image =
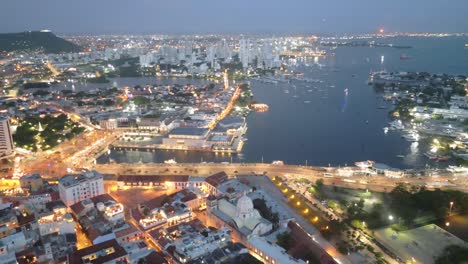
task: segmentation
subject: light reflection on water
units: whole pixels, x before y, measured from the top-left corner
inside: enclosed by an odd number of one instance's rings
[[[422,167],[431,162],[423,154],[428,148],[422,143],[410,143],[401,138],[400,133],[395,131],[383,132],[383,128],[388,126],[388,109],[378,109],[385,103],[367,82],[369,72],[379,70],[398,71],[423,71],[454,74],[463,73],[468,62],[468,56],[460,56],[460,53],[468,53],[463,47],[468,38],[412,39],[387,40],[397,44],[410,45],[415,48],[404,51],[412,60],[400,60],[402,50],[387,48],[339,48],[335,50],[336,56],[324,58],[311,58],[307,60],[289,60],[291,70],[305,73],[305,78],[321,79],[324,83],[307,83],[299,81],[283,82],[272,84],[251,81],[256,100],[269,104],[269,111],[265,113],[252,113],[247,119],[249,128],[246,136],[248,140],[245,144],[242,155],[216,154],[205,152],[168,151],[146,152],[128,152],[115,151],[99,158],[97,162],[106,163],[111,158],[118,162],[163,162],[169,159],[174,159],[178,162],[251,162],[282,160],[290,164],[303,164],[308,159],[308,164],[325,166],[351,164],[356,161],[369,159],[388,164],[398,168]],[[208,83],[200,80],[140,78],[116,79],[118,85],[130,85],[160,82],[169,83]],[[344,89],[348,89],[348,96],[344,95]],[[440,166],[432,162],[432,166]]]

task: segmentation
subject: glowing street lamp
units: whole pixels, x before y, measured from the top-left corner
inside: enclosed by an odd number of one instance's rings
[[[393,221],[394,218],[393,215],[389,215],[388,218],[390,221]]]

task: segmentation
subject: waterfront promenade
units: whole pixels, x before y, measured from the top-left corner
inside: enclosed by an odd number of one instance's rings
[[[130,174],[141,175],[180,175],[209,176],[220,171],[224,171],[231,177],[238,175],[266,175],[271,178],[276,176],[285,177],[290,179],[299,178],[306,178],[313,182],[319,179],[323,179],[325,184],[358,189],[368,189],[372,191],[385,192],[391,191],[394,187],[400,183],[405,183],[418,186],[425,186],[429,189],[439,188],[444,189],[453,189],[468,192],[468,175],[458,174],[440,174],[434,173],[429,176],[395,178],[391,178],[380,175],[357,175],[346,177],[338,175],[338,168],[334,167],[318,167],[291,165],[277,165],[262,163],[204,163],[158,164],[154,163],[148,164],[134,163],[132,164],[122,163],[120,164],[97,164],[92,166],[92,168],[103,174],[112,175]]]

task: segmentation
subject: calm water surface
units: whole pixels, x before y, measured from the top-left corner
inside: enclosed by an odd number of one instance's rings
[[[384,134],[383,129],[389,122],[388,109],[378,109],[386,104],[367,82],[370,71],[384,70],[391,71],[426,71],[435,73],[468,74],[468,49],[463,48],[468,38],[395,38],[378,41],[412,46],[412,49],[374,48],[364,47],[340,47],[334,51],[336,56],[305,62],[298,62],[291,70],[305,73],[306,77],[322,80],[322,83],[307,83],[299,81],[288,83],[268,84],[251,80],[251,86],[254,92],[255,100],[266,103],[271,107],[267,113],[253,113],[247,118],[248,124],[247,141],[242,154],[234,155],[179,151],[137,152],[114,151],[99,158],[98,163],[107,163],[110,157],[117,162],[160,162],[174,158],[178,162],[222,161],[251,162],[282,160],[289,164],[305,164],[327,166],[348,165],[360,160],[373,160],[400,168],[420,168],[427,165],[437,166],[441,164],[431,164],[423,154],[428,149],[422,144],[406,142],[397,131]],[[199,80],[138,78],[123,78],[113,80],[117,86],[155,83],[207,83]],[[410,56],[410,60],[400,60],[401,55]],[[92,84],[95,89],[104,86]],[[348,88],[348,96],[344,93]],[[399,159],[398,155],[405,155]]]

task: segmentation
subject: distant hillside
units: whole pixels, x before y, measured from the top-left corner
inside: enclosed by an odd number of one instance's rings
[[[8,33],[0,34],[0,51],[8,52],[15,51],[33,51],[42,50],[46,53],[76,52],[81,51],[81,47],[75,44],[63,39],[58,37],[50,32],[46,32],[33,31],[29,32],[13,33]]]

